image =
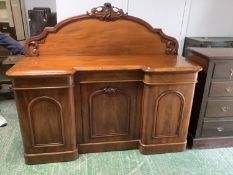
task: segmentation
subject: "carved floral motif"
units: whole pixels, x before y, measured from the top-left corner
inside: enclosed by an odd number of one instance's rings
[[[119,91],[119,89],[111,87],[106,87],[108,88],[104,88],[103,91],[107,94],[109,95],[114,94]]]
[[[88,15],[92,17],[96,17],[102,20],[107,21],[112,21],[117,19],[123,16],[127,16],[127,13],[124,13],[123,10],[113,6],[109,3],[105,3],[104,6],[100,6],[92,9],[91,12],[87,12]]]
[[[26,52],[27,56],[39,56],[39,44],[43,44],[45,41],[43,38],[42,40],[36,41],[31,41],[28,43],[26,49],[27,47]]]
[[[38,56],[39,54],[39,46],[38,42],[34,41],[33,41],[28,44],[28,48],[27,55],[32,56]]]
[[[175,42],[173,41],[166,41],[166,48],[165,53],[167,54],[176,55],[177,53],[177,46]]]

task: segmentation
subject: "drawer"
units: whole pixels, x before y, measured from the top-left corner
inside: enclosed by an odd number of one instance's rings
[[[233,116],[233,99],[231,100],[208,100],[208,102],[206,110],[206,115],[204,116],[209,117],[226,117]]]
[[[214,73],[213,74],[213,78],[218,78],[219,80],[219,78],[231,80],[232,79],[233,81],[233,62],[224,62],[220,63],[215,63]]]
[[[218,121],[212,121],[204,122],[203,125],[202,132],[201,136],[203,137],[207,137],[224,136],[233,136],[233,118],[232,120]]]
[[[209,96],[213,97],[224,96],[233,96],[233,82],[229,81],[227,82],[212,82],[211,85]]]

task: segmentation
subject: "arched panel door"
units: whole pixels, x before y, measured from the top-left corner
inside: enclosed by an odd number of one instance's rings
[[[180,126],[181,121],[182,119],[184,107],[184,96],[180,93],[176,91],[166,91],[159,95],[155,102],[153,127],[152,138],[167,137],[175,137],[179,136]]]
[[[84,143],[100,142],[117,141],[133,139],[137,139],[139,135],[139,132],[137,124],[138,123],[137,118],[138,114],[136,113],[137,107],[137,93],[139,86],[135,83],[128,82],[120,83],[109,82],[107,83],[82,84],[81,90],[82,98],[82,115],[84,127],[83,131],[84,133]]]
[[[60,103],[56,100],[50,97],[46,96],[40,96],[42,97],[37,97],[32,100],[31,101],[28,106],[28,113],[31,131],[32,142],[34,146],[46,145],[51,144],[56,145],[58,144],[63,145],[64,143],[64,133],[63,120],[62,107]]]
[[[91,138],[111,136],[127,135],[129,134],[130,102],[130,97],[123,91],[117,88],[109,87],[105,88],[103,88],[99,90],[94,91],[89,97],[89,112],[90,132],[91,130],[90,136]]]

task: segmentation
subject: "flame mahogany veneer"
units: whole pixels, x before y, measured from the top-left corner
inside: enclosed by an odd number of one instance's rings
[[[14,78],[13,82],[25,154],[26,164],[32,164],[75,160],[79,153],[134,149],[138,148],[142,154],[148,154],[181,151],[186,149],[186,140],[195,84],[197,77],[197,72],[201,70],[199,66],[186,60],[185,58],[177,56],[178,43],[175,39],[166,35],[159,29],[155,29],[143,20],[127,15],[121,10],[106,3],[105,5],[94,9],[85,15],[73,17],[58,24],[53,28],[47,28],[38,36],[30,38],[26,43],[27,56],[22,58],[15,66],[8,71],[7,75]]]

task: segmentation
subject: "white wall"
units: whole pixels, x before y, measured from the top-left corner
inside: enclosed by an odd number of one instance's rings
[[[233,0],[193,0],[191,5],[189,23],[187,29],[187,36],[201,36],[199,37],[206,36],[233,36]]]
[[[139,17],[143,19],[149,23],[154,27],[157,28],[161,28],[165,34],[175,37],[178,41],[180,46],[180,54],[183,46],[183,38],[185,38],[181,36],[185,35],[182,33],[183,29],[183,28],[187,26],[187,18],[183,18],[186,13],[187,8],[189,8],[188,4],[191,0],[148,0],[144,1],[138,0],[131,0],[129,3],[129,11],[128,11],[130,15]]]
[[[82,14],[84,14],[88,11],[90,11],[93,7],[102,6],[105,2],[109,2],[114,6],[121,8],[125,11],[127,11],[127,0],[97,0],[99,1],[93,0],[56,0],[57,8],[57,16],[58,22],[65,19],[70,17]]]
[[[149,23],[154,27],[158,28],[162,28],[165,33],[179,39],[181,29],[182,25],[183,14],[185,2],[185,0],[153,0],[147,1],[147,3],[144,2],[146,1],[137,0],[133,0],[135,1],[130,1],[129,8],[129,13],[130,15],[139,17],[143,19]]]

